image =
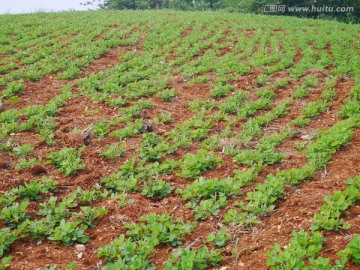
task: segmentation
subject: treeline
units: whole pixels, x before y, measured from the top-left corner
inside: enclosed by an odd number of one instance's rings
[[[93,0],[84,4],[96,4],[103,9],[172,9],[181,10],[221,10],[231,12],[252,13],[272,15],[283,15],[310,18],[334,19],[349,23],[360,23],[360,0],[306,0],[304,1],[294,0],[210,0]]]

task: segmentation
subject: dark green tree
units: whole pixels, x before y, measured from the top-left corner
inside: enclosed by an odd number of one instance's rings
[[[87,5],[90,4],[96,5],[102,9],[160,9],[167,8],[179,10],[222,10],[236,12],[264,14],[263,7],[267,5],[284,5],[286,8],[284,12],[272,13],[265,13],[268,15],[282,15],[303,17],[310,18],[336,19],[342,21],[351,23],[360,22],[360,0],[93,0],[83,4]],[[291,12],[288,7],[309,7],[311,11],[307,12],[295,11]],[[325,12],[319,9],[312,9],[312,7],[317,7],[321,8],[325,6],[334,8],[334,12]],[[340,8],[343,7],[352,7],[353,10],[346,12],[335,12],[336,8]]]

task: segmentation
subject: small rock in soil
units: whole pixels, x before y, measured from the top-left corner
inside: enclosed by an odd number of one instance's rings
[[[78,259],[81,259],[83,257],[83,253],[81,252],[78,254],[77,255]]]
[[[311,137],[308,135],[304,135],[300,137],[301,139],[309,141],[307,140],[311,140]]]
[[[48,173],[46,169],[40,165],[38,164],[35,165],[30,168],[30,171],[32,174],[33,175],[47,174]]]
[[[284,191],[287,193],[291,191],[293,188],[291,185],[285,185],[284,187]]]
[[[144,122],[143,125],[140,130],[140,133],[146,133],[151,132],[153,131],[153,127],[151,121],[146,121],[148,122]]]
[[[10,160],[3,156],[0,156],[0,169],[9,169],[11,167],[11,163]]]
[[[86,249],[84,245],[80,244],[79,244],[75,246],[76,250],[79,252],[84,252]]]
[[[85,145],[89,145],[91,143],[92,129],[91,127],[91,129],[87,129],[82,132],[82,140],[84,144]]]

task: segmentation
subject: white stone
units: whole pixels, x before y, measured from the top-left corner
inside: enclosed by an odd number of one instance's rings
[[[311,137],[308,135],[304,135],[300,137],[301,139],[306,140],[311,140]]]
[[[81,259],[83,257],[83,253],[81,252],[78,254],[77,255],[78,259]]]
[[[85,246],[81,244],[77,244],[75,247],[78,252],[84,252],[86,250]]]

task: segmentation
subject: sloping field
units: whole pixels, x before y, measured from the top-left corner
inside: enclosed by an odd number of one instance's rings
[[[216,13],[185,13],[165,11],[127,11],[9,15],[0,16],[0,141],[0,255],[3,269],[102,269],[269,269],[359,269],[360,257],[360,27],[332,22],[279,17]]]

